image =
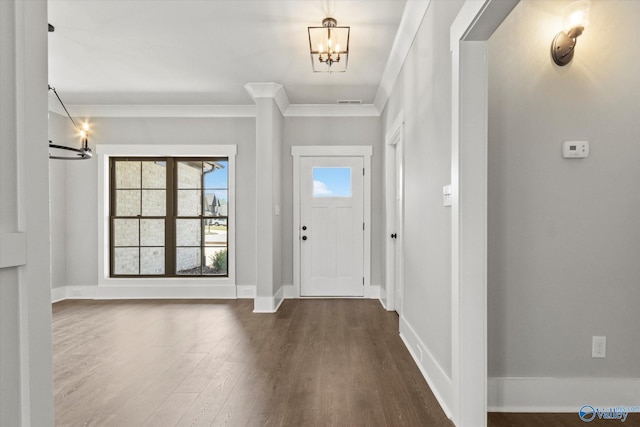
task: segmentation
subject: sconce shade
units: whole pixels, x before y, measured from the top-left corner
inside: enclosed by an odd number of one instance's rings
[[[347,68],[349,52],[349,47],[350,27],[338,26],[335,19],[329,17],[322,20],[322,27],[308,27],[309,46],[313,72],[345,72]]]
[[[565,10],[563,16],[563,28],[568,34],[572,29],[579,28],[585,29],[589,22],[590,0],[581,0],[570,4]]]
[[[577,38],[582,34],[589,22],[590,0],[580,0],[569,5],[565,10],[563,17],[563,22],[564,30],[557,34],[552,41],[551,50],[551,55],[554,62],[559,66],[563,66],[571,62],[574,54],[575,46],[577,42]]]

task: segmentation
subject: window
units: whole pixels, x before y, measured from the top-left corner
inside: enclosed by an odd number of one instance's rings
[[[228,276],[228,241],[229,161],[228,157],[186,158],[169,157],[155,158],[132,158],[110,157],[110,277],[141,277]]]
[[[313,198],[333,197],[342,198],[352,198],[351,179],[351,168],[343,167],[313,167]]]

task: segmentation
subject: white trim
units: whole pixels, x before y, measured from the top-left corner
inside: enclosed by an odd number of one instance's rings
[[[364,290],[364,297],[372,292],[371,288],[371,235],[372,231],[371,220],[371,157],[373,153],[373,146],[291,146],[291,153],[293,157],[293,249],[294,286],[297,295],[301,295],[300,270],[300,198],[300,163],[301,157],[318,156],[346,156],[363,157],[363,164],[365,169],[364,184],[364,220],[365,224],[364,243],[364,269],[363,274],[365,279]]]
[[[254,101],[258,98],[273,98],[280,111],[283,115],[289,107],[289,101],[285,90],[283,86],[277,83],[269,82],[262,83],[249,83],[245,84],[245,88]]]
[[[198,284],[198,285],[181,283],[183,284],[165,284],[149,285],[145,284],[137,285],[117,285],[113,286],[109,285],[95,286],[69,286],[52,289],[52,302],[62,301],[61,300],[84,299],[106,300],[115,299],[131,300],[138,299],[236,299],[236,286],[230,285],[214,285],[216,286]]]
[[[300,293],[298,288],[292,284],[287,284],[289,285],[284,285],[282,286],[284,299],[295,299],[300,298]]]
[[[431,0],[415,0],[406,2],[405,7],[392,48],[389,55],[374,101],[374,105],[378,111],[382,112],[386,104],[393,89],[416,36],[420,28],[425,15],[431,3]]]
[[[448,418],[452,419],[451,405],[453,397],[453,386],[452,381],[431,353],[415,331],[405,318],[401,314],[400,319],[400,336],[437,400]],[[417,354],[422,353],[422,361]]]
[[[237,146],[233,145],[97,145],[96,149],[98,169],[98,219],[99,223],[98,232],[98,286],[105,286],[161,286],[187,283],[191,286],[208,286],[235,285],[235,251],[235,178]],[[182,156],[201,157],[228,157],[229,170],[228,183],[228,277],[222,278],[130,278],[109,278],[109,158],[117,156],[129,156],[144,157],[165,156],[178,157]]]
[[[348,105],[332,104],[295,104],[289,106],[283,114],[286,117],[379,117],[382,113],[372,104]]]
[[[113,117],[122,118],[126,117],[139,118],[256,118],[256,105],[79,105],[67,105],[70,114],[74,117],[100,117],[109,118]],[[379,117],[382,113],[372,104],[350,105],[328,104],[293,104],[289,105],[285,99],[286,95],[278,95],[275,99],[284,117]],[[57,101],[49,97],[49,111],[61,115],[67,115]]]
[[[66,287],[60,287],[56,288],[52,288],[51,291],[51,302],[53,303],[65,300],[67,299]]]
[[[385,302],[385,306],[388,311],[396,311],[401,314],[401,307],[396,307],[395,294],[395,288],[397,284],[395,282],[395,245],[403,243],[403,238],[404,230],[395,230],[396,188],[396,154],[403,155],[404,121],[404,111],[400,111],[390,128],[385,138],[385,210],[386,224],[384,241],[385,243],[385,262],[386,266],[385,273],[386,277]],[[400,233],[400,240],[393,242],[389,236],[393,233]]]
[[[148,118],[255,118],[256,114],[256,109],[255,105],[71,105],[66,106],[73,117],[125,117]],[[49,98],[49,110],[61,115],[67,116],[59,105],[55,105],[54,101]]]
[[[0,233],[0,269],[4,268],[21,266],[26,264],[27,255],[26,248],[26,233],[22,232],[17,233]]]
[[[237,155],[237,145],[149,145],[133,144],[129,145],[125,144],[115,145],[110,145],[100,144],[96,146],[96,152],[98,156],[109,156],[107,157],[122,156],[151,157],[160,156],[167,156],[169,151],[171,156],[191,156],[198,157],[227,156],[231,157]]]
[[[236,298],[239,299],[252,299],[256,297],[256,286],[254,285],[236,285]]]
[[[373,284],[368,287],[365,287],[365,289],[364,298],[369,299],[375,299],[380,300],[381,292],[381,286],[379,285],[373,285]]]
[[[284,300],[284,291],[282,286],[273,297],[256,297],[254,300],[254,313],[273,313],[277,312],[280,306]]]
[[[291,146],[291,155],[295,157],[314,156],[356,156],[369,157],[373,155],[373,150],[372,146]]]
[[[590,405],[594,407],[615,407],[619,406],[632,407],[640,407],[640,378],[522,378],[507,377],[503,378],[488,378],[488,411],[495,412],[577,412],[584,405]]]
[[[452,70],[452,146],[451,150],[452,198],[452,261],[451,265],[452,307],[452,342],[453,422],[460,426],[485,426],[487,422],[486,412],[487,406],[487,273],[487,189],[488,67],[486,61],[486,41],[516,5],[519,0],[467,0],[452,25],[450,31]]]

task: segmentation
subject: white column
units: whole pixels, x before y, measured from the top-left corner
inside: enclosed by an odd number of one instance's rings
[[[274,83],[249,83],[245,87],[256,103],[256,268],[257,273],[256,296],[254,303],[254,312],[275,312],[282,299],[282,258],[281,226],[279,213],[281,202],[281,173],[283,113],[289,105],[282,85]]]
[[[48,125],[47,120],[47,2],[43,0],[33,1],[7,0],[0,2],[0,90],[2,94],[0,104],[0,253],[13,253],[12,259],[2,256],[0,267],[0,425],[49,426],[54,425],[52,360],[50,261]]]

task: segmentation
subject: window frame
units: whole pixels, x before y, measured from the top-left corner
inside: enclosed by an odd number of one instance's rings
[[[99,195],[98,199],[99,218],[104,219],[98,234],[99,252],[99,270],[98,285],[111,285],[126,284],[133,285],[156,284],[180,284],[188,281],[206,285],[212,284],[235,285],[235,159],[237,152],[237,145],[209,145],[205,146],[187,145],[170,145],[160,146],[138,145],[98,145],[96,149],[98,165],[98,185]],[[178,160],[198,160],[217,158],[226,158],[228,162],[227,239],[227,276],[217,275],[196,276],[192,275],[121,275],[111,276],[112,261],[111,252],[111,191],[115,186],[111,180],[110,165],[113,157],[144,161],[155,159],[174,158]],[[165,252],[169,244],[175,246],[173,232],[166,241]],[[167,188],[167,204],[172,197]],[[174,217],[167,216],[169,221]],[[165,266],[167,272],[169,266]]]

